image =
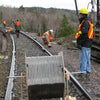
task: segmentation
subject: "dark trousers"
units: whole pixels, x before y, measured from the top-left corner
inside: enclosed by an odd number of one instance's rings
[[[19,37],[19,32],[21,31],[17,30],[16,31],[16,35],[18,39]]]

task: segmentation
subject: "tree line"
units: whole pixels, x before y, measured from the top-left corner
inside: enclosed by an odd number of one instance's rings
[[[46,31],[50,29],[53,29],[55,32],[55,37],[63,37],[71,34],[74,33],[77,26],[77,21],[78,23],[77,19],[78,21],[76,14],[75,16],[75,11],[60,9],[51,8],[45,9],[47,8],[33,7],[25,7],[21,6],[18,8],[5,7],[1,6],[0,9],[0,22],[1,24],[4,19],[7,23],[7,26],[12,27],[13,27],[13,25],[12,21],[16,21],[18,19],[20,20],[22,29],[20,30],[31,32],[39,33],[41,34]]]

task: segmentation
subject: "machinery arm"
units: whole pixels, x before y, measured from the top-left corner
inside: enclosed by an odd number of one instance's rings
[[[97,27],[100,27],[100,0],[97,0]]]
[[[76,13],[76,14],[78,17],[79,19],[78,9],[77,4],[77,0],[73,0],[75,1]]]

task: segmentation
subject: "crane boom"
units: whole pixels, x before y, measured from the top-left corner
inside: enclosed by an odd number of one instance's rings
[[[75,1],[76,13],[76,14],[78,17],[79,18],[78,10],[77,1],[78,0],[73,0]]]

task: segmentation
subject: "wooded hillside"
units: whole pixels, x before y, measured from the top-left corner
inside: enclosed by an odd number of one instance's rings
[[[12,21],[16,21],[18,19],[20,20],[22,29],[21,30],[30,32],[34,32],[42,34],[44,32],[50,29],[54,29],[54,30],[56,34],[56,36],[58,36],[64,32],[69,32],[69,33],[64,33],[66,34],[64,35],[71,33],[70,34],[74,32],[78,24],[78,19],[76,15],[76,12],[71,10],[63,9],[47,8],[49,9],[43,8],[39,8],[35,7],[25,8],[22,6],[19,7],[21,8],[17,8],[5,7],[1,6],[0,9],[0,22],[2,23],[3,20],[6,20],[7,24],[8,25],[6,26],[13,27],[13,25]],[[70,31],[70,33],[69,31],[69,30],[68,31],[66,30],[68,29],[70,29]]]

